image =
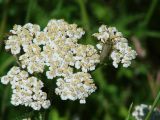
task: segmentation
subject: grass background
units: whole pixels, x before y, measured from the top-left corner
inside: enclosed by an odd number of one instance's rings
[[[92,72],[93,77],[98,88],[96,92],[89,96],[86,104],[82,105],[77,101],[61,101],[59,97],[53,94],[53,103],[49,110],[42,110],[39,112],[33,111],[31,108],[27,108],[22,106],[16,107],[10,104],[11,92],[10,86],[7,86],[0,84],[0,120],[20,120],[23,118],[30,117],[34,120],[44,119],[45,120],[125,120],[128,114],[129,107],[133,102],[133,106],[143,103],[146,104],[152,104],[157,94],[160,87],[160,0],[0,0],[0,42],[0,76],[5,75],[12,66],[17,64],[15,58],[9,53],[5,51],[3,41],[6,34],[12,28],[14,24],[19,24],[23,25],[29,22],[41,25],[42,28],[45,27],[48,21],[53,18],[58,19],[64,19],[70,23],[75,23],[84,28],[87,34],[83,37],[82,42],[84,44],[95,44],[95,38],[91,37],[92,33],[96,32],[98,28],[101,24],[105,24],[109,26],[114,26],[124,34],[138,54],[136,60],[132,61],[132,65],[127,69],[120,66],[118,69],[113,68],[110,61],[106,60],[107,64],[98,68],[96,71]],[[49,86],[45,86],[54,90],[55,86],[52,84]],[[128,119],[132,120],[134,119],[130,118]]]

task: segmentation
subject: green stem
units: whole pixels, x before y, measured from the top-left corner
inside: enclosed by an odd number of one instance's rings
[[[8,8],[9,0],[6,0],[4,6],[4,12],[2,14],[2,20],[0,25],[0,50],[2,47],[3,40],[1,40],[3,38],[3,34],[5,30],[7,20]]]
[[[28,9],[27,7],[27,12],[25,20],[25,22],[26,24],[29,20],[31,15],[32,3],[34,1],[30,0],[29,0]]]
[[[126,120],[129,120],[130,118],[131,111],[133,106],[133,104],[132,102],[129,108],[128,113]]]
[[[15,58],[13,57],[8,57],[10,58],[6,58],[8,59],[2,64],[0,68],[2,68],[0,70],[0,74],[4,73],[3,72],[7,67],[9,65],[15,61]]]
[[[2,120],[3,120],[5,116],[4,117],[4,113],[6,108],[6,103],[8,95],[9,90],[9,86],[7,86],[4,90],[2,101],[1,114],[2,115],[0,115]]]
[[[158,0],[152,0],[152,2],[149,9],[147,13],[144,21],[143,24],[144,27],[147,26],[153,14],[154,10],[156,7]]]
[[[94,77],[97,81],[99,85],[100,92],[103,93],[105,86],[106,85],[104,76],[102,72],[102,68],[100,65],[100,67],[96,69],[97,70],[93,72],[93,75]]]
[[[153,103],[152,107],[146,117],[145,120],[150,120],[150,117],[153,111],[157,104],[160,99],[160,89],[156,98]]]
[[[160,38],[160,32],[154,31],[148,31],[143,33],[146,34],[144,35],[151,37]]]
[[[85,42],[90,43],[92,43],[91,38],[90,22],[89,19],[85,5],[84,0],[77,0],[78,3],[80,7],[81,13],[81,17],[83,26],[85,26],[85,27],[88,32],[87,37],[87,41]]]
[[[39,114],[39,120],[44,120],[43,115],[40,111]]]

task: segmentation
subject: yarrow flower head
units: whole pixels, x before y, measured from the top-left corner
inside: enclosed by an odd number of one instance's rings
[[[35,77],[29,77],[29,76],[28,72],[25,71],[20,69],[19,67],[12,67],[8,73],[8,74],[4,76],[1,78],[1,82],[4,84],[6,84],[10,83],[11,85],[12,90],[13,94],[12,93],[11,103],[16,106],[21,105],[23,105],[31,107],[35,110],[40,110],[41,106],[42,107],[46,109],[50,106],[50,102],[51,101],[47,100],[47,94],[41,90],[43,86],[43,82]]]
[[[142,104],[141,105],[137,105],[132,113],[132,116],[137,120],[145,120],[146,117],[148,113],[151,109],[151,106],[150,105]],[[156,108],[155,108],[152,113],[150,119],[151,120],[159,120],[160,116],[160,111]]]
[[[81,104],[86,102],[85,99],[87,97],[93,92],[97,89],[96,88],[95,84],[94,84],[90,74],[83,72],[79,72],[74,74],[73,74],[64,78],[64,79],[61,78],[57,80],[57,83],[56,83],[58,87],[57,87],[55,91],[56,93],[56,94],[60,95],[62,100],[71,99],[69,100],[74,100],[79,99]]]
[[[118,31],[115,27],[107,27],[106,25],[102,25],[99,29],[99,33],[96,33],[92,35],[98,38],[97,39],[100,41],[97,45],[97,48],[100,50],[101,54],[104,54],[104,52],[108,52],[111,51],[110,54],[110,56],[113,61],[113,65],[116,69],[117,68],[119,63],[121,62],[123,65],[123,67],[127,67],[130,66],[131,62],[132,59],[136,59],[135,58],[137,54],[133,49],[132,51],[132,48],[128,46],[128,42],[126,38],[123,37],[122,33]],[[111,49],[106,49],[104,48],[103,50],[103,45],[109,48]]]
[[[13,55],[17,57],[20,63],[20,67],[26,70],[22,70],[18,67],[14,67],[9,71],[7,75],[2,77],[1,81],[4,85],[9,83],[12,85],[13,93],[11,100],[12,105],[22,105],[29,106],[38,111],[41,107],[46,108],[50,107],[50,102],[47,98],[47,94],[40,89],[43,87],[43,82],[37,79],[34,73],[44,73],[48,79],[53,79],[59,77],[57,81],[57,87],[55,91],[59,96],[64,100],[68,99],[73,100],[79,99],[81,104],[85,102],[85,98],[93,92],[94,92],[96,88],[90,74],[87,72],[95,70],[96,64],[100,63],[98,51],[91,45],[86,45],[78,44],[78,40],[85,34],[84,30],[82,28],[78,28],[76,24],[70,24],[62,20],[57,20],[53,19],[48,22],[46,27],[42,30],[40,30],[40,26],[35,24],[28,23],[23,26],[19,25],[15,25],[11,31],[10,29],[11,34],[6,41],[5,49],[10,50]],[[76,73],[75,70],[76,69],[81,72]]]
[[[72,73],[71,67],[75,67],[78,69],[82,68],[81,69],[86,72],[90,71],[95,69],[95,64],[99,63],[99,56],[96,49],[91,45],[86,45],[78,44],[78,39],[80,39],[85,32],[81,28],[77,28],[77,24],[69,24],[63,20],[50,20],[48,24],[44,29],[43,31],[40,31],[40,27],[38,25],[34,25],[30,23],[23,26],[17,25],[14,26],[13,30],[11,30],[12,35],[10,36],[6,42],[6,44],[5,48],[8,50],[10,49],[12,54],[14,55],[19,54],[19,59],[22,65],[22,68],[27,68],[28,72],[31,74],[35,73],[33,72],[38,72],[42,73],[44,71],[44,67],[47,66],[49,67],[49,71],[46,72],[46,74],[49,79],[53,79],[53,77],[60,76],[65,76],[66,73]]]
[[[122,34],[116,30],[116,28],[109,27],[109,28],[103,25],[99,28],[99,33],[93,34],[101,41],[97,46],[100,52],[92,45],[87,45],[79,44],[79,41],[85,33],[83,29],[79,27],[75,24],[69,24],[63,20],[59,20],[51,19],[43,30],[41,30],[39,25],[28,23],[23,26],[19,25],[15,25],[11,31],[10,29],[11,34],[6,41],[5,48],[6,50],[11,51],[12,54],[18,58],[19,67],[13,67],[6,75],[1,78],[1,82],[4,84],[11,84],[13,92],[11,102],[14,106],[23,105],[31,107],[35,110],[45,109],[49,107],[51,103],[47,98],[47,93],[42,91],[42,87],[45,86],[41,80],[39,80],[37,74],[45,75],[47,79],[56,79],[57,88],[55,89],[55,93],[60,96],[62,100],[78,100],[82,103],[85,103],[88,96],[96,90],[96,87],[92,78],[89,72],[95,70],[96,65],[100,63],[100,53],[103,49],[102,44],[106,44],[107,42],[111,40],[113,49],[111,54],[111,58],[115,61],[113,63],[116,68],[121,60],[124,67],[130,66],[130,60],[135,58],[136,52],[129,47],[126,39],[122,37]]]

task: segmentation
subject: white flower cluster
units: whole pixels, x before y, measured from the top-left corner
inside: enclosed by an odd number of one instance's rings
[[[5,49],[9,50],[10,49],[12,54],[15,55],[20,53],[21,51],[21,46],[22,46],[24,51],[26,52],[29,49],[25,48],[27,47],[31,44],[32,44],[33,37],[37,34],[36,33],[40,31],[40,29],[39,25],[34,25],[30,23],[28,23],[22,27],[21,25],[14,25],[13,30],[10,30],[11,34],[14,34],[9,36],[7,42],[6,40],[6,44]]]
[[[86,45],[78,44],[78,39],[80,39],[85,32],[81,28],[77,28],[77,24],[69,24],[63,20],[50,20],[48,24],[44,29],[43,31],[40,31],[40,27],[38,25],[34,25],[30,23],[27,24],[23,26],[17,25],[14,26],[13,30],[10,31],[13,35],[10,36],[6,42],[6,47],[5,45],[6,50],[11,49],[11,53],[15,55],[20,54],[19,59],[22,65],[22,68],[27,68],[28,72],[31,74],[35,72],[43,72],[45,66],[49,66],[49,71],[46,72],[46,74],[49,79],[52,79],[57,76],[64,76],[70,74],[72,74],[72,67],[74,67],[78,69],[82,69],[83,72],[94,70],[97,63],[99,63],[99,56],[96,49],[91,45]]]
[[[46,108],[50,107],[50,102],[47,98],[47,94],[41,90],[43,83],[35,77],[34,78],[35,73],[45,73],[46,77],[50,79],[58,78],[57,83],[56,81],[57,87],[55,90],[56,94],[60,95],[62,100],[80,100],[80,103],[85,103],[86,98],[97,89],[91,77],[91,75],[87,72],[95,70],[96,65],[100,62],[100,56],[98,51],[91,45],[87,45],[79,44],[78,41],[85,33],[82,28],[78,28],[76,24],[69,24],[63,20],[59,20],[51,19],[43,30],[41,30],[39,25],[28,23],[23,26],[19,25],[15,25],[11,31],[10,29],[11,34],[6,41],[5,49],[11,51],[11,53],[17,57],[21,68],[27,71],[22,70],[18,67],[14,67],[10,70],[6,76],[2,77],[1,81],[4,85],[10,83],[13,89],[13,93],[11,103],[14,105],[22,105],[29,106],[38,111],[41,107]],[[126,39],[122,35],[121,33],[116,30],[116,28],[112,27],[107,28],[104,24],[99,29],[99,33],[95,33],[94,36],[96,36],[100,42],[97,47],[101,52],[103,49],[103,44],[111,43],[112,47],[111,57],[113,60],[113,64],[116,68],[121,61],[124,67],[128,67],[131,63],[130,61],[135,58],[136,52],[129,47]],[[28,77],[30,73],[32,77]]]
[[[100,56],[97,50],[91,45],[86,45],[78,44],[78,41],[85,33],[82,28],[78,28],[76,24],[70,24],[62,20],[57,20],[53,19],[48,22],[46,27],[41,31],[39,25],[28,23],[23,26],[15,25],[12,30],[9,31],[13,34],[6,40],[5,50],[11,50],[12,54],[17,56],[22,68],[27,70],[30,74],[39,73],[45,73],[48,79],[52,79],[58,77],[64,78],[65,81],[68,77],[72,77],[76,74],[82,79],[87,78],[83,81],[89,81],[93,82],[89,73],[86,72],[95,70],[96,65],[101,61],[99,60]],[[82,99],[81,101],[91,93],[96,90],[95,89],[92,84],[87,84],[88,88],[84,83],[83,89],[73,93],[77,94],[74,100],[78,99]],[[63,85],[65,88],[58,86],[58,88],[61,92],[57,93],[61,96],[66,93],[63,93],[66,87],[67,86]],[[74,70],[75,69],[82,72],[82,73],[75,73]],[[69,85],[72,86],[74,82],[70,82],[65,85],[71,84]],[[59,83],[59,80],[56,82]]]
[[[73,74],[64,78],[64,79],[61,78],[57,80],[57,83],[56,83],[58,87],[56,89],[56,91],[55,89],[56,94],[60,95],[62,100],[68,100],[66,99],[74,100],[79,99],[80,101],[80,103],[86,103],[86,102],[85,98],[89,96],[90,94],[96,90],[96,88],[95,84],[94,84],[90,74],[89,73],[79,72],[74,74]]]
[[[40,89],[43,87],[43,84],[41,80],[39,80],[35,77],[29,77],[29,76],[28,72],[22,70],[21,71],[19,67],[12,67],[9,72],[8,72],[6,76],[4,76],[1,78],[1,82],[4,84],[6,84],[10,83],[13,92],[11,100],[11,103],[16,106],[21,105],[23,105],[31,107],[35,110],[40,110],[42,106],[45,110],[46,109],[50,106],[50,102],[51,101],[47,100],[47,94]]]
[[[148,113],[151,109],[151,106],[150,105],[142,104],[141,105],[137,105],[132,113],[132,116],[137,120],[145,120],[146,117]],[[151,114],[150,119],[153,120],[159,120],[160,116],[160,111],[156,108],[154,108],[153,112]]]
[[[136,51],[132,50],[132,48],[128,46],[128,42],[126,38],[123,37],[122,33],[118,31],[115,27],[107,27],[106,25],[102,25],[99,29],[99,33],[96,33],[92,35],[96,37],[97,37],[97,39],[101,41],[99,42],[101,43],[97,44],[97,47],[100,51],[100,53],[103,49],[103,44],[110,45],[111,45],[111,52],[110,57],[111,57],[113,61],[113,65],[116,69],[117,68],[119,63],[121,62],[123,65],[123,67],[127,67],[130,66],[131,62],[132,59],[136,59],[135,58],[137,54]]]
[[[145,116],[151,107],[147,105],[143,104],[136,106],[134,112],[133,110],[132,116],[137,120],[144,120]]]

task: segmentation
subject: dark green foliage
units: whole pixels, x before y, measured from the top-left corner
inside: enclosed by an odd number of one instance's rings
[[[80,42],[84,44],[95,44],[96,42],[95,38],[90,35],[95,32],[101,24],[105,24],[109,26],[115,26],[118,30],[122,32],[132,45],[137,51],[139,55],[132,63],[132,65],[128,68],[123,68],[120,66],[117,70],[112,66],[111,61],[106,59],[107,65],[102,66],[92,73],[94,79],[98,88],[96,92],[89,96],[85,105],[78,104],[78,100],[74,102],[70,101],[61,101],[59,96],[57,96],[53,93],[49,93],[53,99],[52,106],[47,110],[42,110],[39,112],[34,111],[30,108],[26,108],[22,106],[16,107],[10,104],[11,91],[9,86],[0,85],[0,120],[20,120],[29,117],[35,120],[43,119],[44,120],[126,120],[131,102],[134,106],[141,103],[148,104],[152,104],[157,94],[160,87],[160,14],[160,0],[0,0],[0,9],[1,13],[0,18],[0,76],[5,75],[12,66],[17,64],[16,59],[4,50],[4,37],[12,27],[15,24],[20,24],[22,25],[28,22],[39,24],[43,28],[51,18],[60,19],[64,19],[70,23],[75,23],[82,27],[86,30],[86,34]],[[45,88],[46,93],[49,89],[55,90],[55,82],[46,81]],[[147,55],[141,55],[144,50]],[[132,120],[131,114],[127,120]]]

